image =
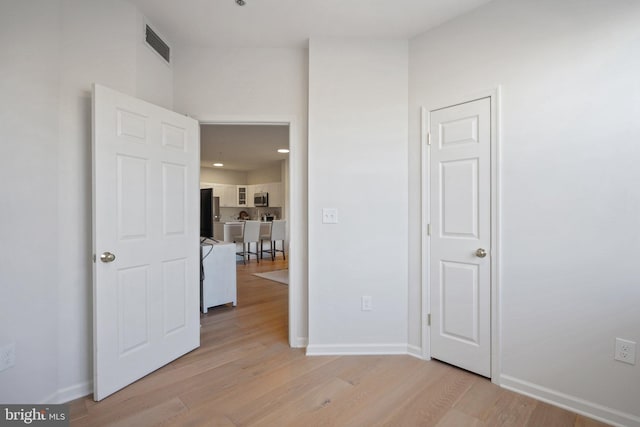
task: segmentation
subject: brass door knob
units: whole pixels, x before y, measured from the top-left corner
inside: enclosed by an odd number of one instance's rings
[[[480,248],[475,251],[475,255],[480,258],[482,258],[486,257],[487,253],[485,249],[481,248]]]

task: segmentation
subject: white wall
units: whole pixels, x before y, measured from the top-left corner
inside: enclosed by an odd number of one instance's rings
[[[236,185],[269,183],[282,181],[282,165],[272,167],[259,169],[248,171],[237,171],[220,169],[205,167],[201,167],[200,171],[200,182],[206,182],[224,184],[236,184]]]
[[[57,345],[58,283],[56,277],[59,257],[57,248],[59,236],[57,206],[60,191],[56,183],[58,171],[58,83],[61,73],[56,65],[60,39],[50,34],[58,35],[60,30],[59,2],[47,0],[25,2],[21,0],[2,1],[0,8],[0,125],[0,291],[0,346],[15,342],[16,366],[0,373],[0,402],[38,402],[57,389],[58,363]]]
[[[502,249],[500,283],[501,306],[502,372],[498,373],[502,384],[628,425],[640,425],[640,363],[633,366],[613,361],[614,337],[623,337],[640,343],[640,289],[636,265],[640,244],[640,170],[637,165],[640,154],[640,3],[633,1],[575,0],[555,1],[499,0],[416,38],[410,43],[410,192],[418,197],[420,184],[419,106],[442,107],[464,95],[501,85],[501,196]],[[420,345],[420,273],[419,269],[420,201],[412,197],[409,207],[411,239],[410,244],[410,344]]]
[[[408,42],[393,40],[312,39],[310,43],[309,66],[309,354],[364,352],[394,353],[406,351],[407,333],[407,162]],[[338,208],[339,224],[322,224],[322,207]],[[373,297],[373,311],[361,312],[361,295]]]
[[[205,167],[200,167],[200,181],[210,183],[239,185],[247,183],[247,172],[241,171],[235,171]]]
[[[258,169],[247,172],[247,184],[258,184],[278,182],[282,181],[282,165],[278,165],[273,167]]]
[[[282,165],[272,167],[259,169],[248,171],[241,171],[229,170],[217,168],[213,168],[201,166],[200,173],[200,181],[204,182],[224,184],[236,184],[236,185],[269,183],[282,181]]]
[[[129,41],[135,41],[136,57],[136,66],[135,75],[136,90],[135,92],[137,97],[168,109],[173,109],[173,65],[176,48],[161,30],[161,28],[145,18],[141,13],[137,13],[137,21],[134,30],[133,38]],[[170,47],[170,63],[167,62],[145,42],[145,30],[147,23]]]
[[[0,402],[51,402],[64,401],[89,393],[92,378],[91,185],[91,83],[97,82],[129,94],[170,107],[173,89],[162,82],[172,81],[171,71],[159,58],[142,53],[142,17],[134,6],[124,1],[78,0],[14,2],[2,2],[2,36],[0,40],[4,58],[8,53],[14,60],[3,62],[2,71],[8,75],[2,78],[3,123],[12,124],[1,129],[2,140],[12,142],[1,147],[9,150],[2,158],[3,214],[3,239],[1,259],[11,262],[0,270],[2,285],[16,287],[3,294],[2,305],[1,340],[16,341],[16,367],[0,373]]]
[[[174,66],[174,101],[176,110],[202,120],[224,117],[229,121],[250,117],[267,121],[271,118],[292,117],[297,124],[293,130],[296,141],[291,141],[291,154],[295,159],[296,175],[299,179],[290,195],[292,203],[299,205],[300,217],[295,219],[294,231],[299,239],[299,246],[291,249],[302,263],[300,271],[295,272],[290,268],[291,291],[299,312],[293,314],[299,327],[292,338],[294,345],[304,345],[307,335],[307,265],[307,244],[306,203],[307,171],[306,167],[307,151],[307,51],[303,49],[195,48],[181,47],[176,55]]]

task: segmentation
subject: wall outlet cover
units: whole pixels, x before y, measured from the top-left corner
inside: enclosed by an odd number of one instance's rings
[[[15,365],[15,343],[12,342],[0,347],[0,371],[3,371],[12,367]]]
[[[631,341],[620,338],[616,338],[615,343],[615,352],[614,359],[628,364],[635,365],[636,359],[636,342]]]

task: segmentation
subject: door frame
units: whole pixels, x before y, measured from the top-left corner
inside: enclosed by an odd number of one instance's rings
[[[303,235],[299,230],[304,224],[303,216],[304,212],[304,202],[297,195],[301,194],[303,182],[301,170],[304,164],[304,151],[297,136],[298,126],[296,117],[289,115],[212,115],[193,116],[202,125],[221,125],[225,124],[238,125],[288,125],[289,132],[288,186],[286,186],[285,197],[288,213],[287,217],[289,236],[288,264],[289,268],[288,314],[289,322],[288,339],[290,347],[297,348],[307,347],[307,337],[297,335],[300,326],[304,324],[303,317],[307,314],[301,299],[303,292],[303,286],[306,282],[303,275],[304,267]]]
[[[501,192],[500,169],[501,165],[500,140],[500,86],[491,89],[445,97],[441,100],[437,100],[421,107],[421,229],[421,271],[422,295],[421,302],[422,357],[427,360],[431,360],[430,336],[431,328],[428,324],[428,316],[430,312],[430,294],[429,263],[431,258],[430,245],[430,238],[427,228],[431,221],[430,214],[430,193],[429,189],[430,163],[430,151],[427,142],[427,136],[430,125],[430,112],[436,110],[484,98],[490,98],[491,130],[490,146],[491,152],[491,183],[490,187],[491,195],[490,207],[491,225],[491,281],[490,285],[491,293],[490,303],[491,353],[491,381],[496,384],[500,384],[501,362],[501,323],[500,318],[501,312],[500,263],[501,223],[500,219],[501,205],[500,198]]]

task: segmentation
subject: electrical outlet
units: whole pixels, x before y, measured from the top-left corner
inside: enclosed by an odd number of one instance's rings
[[[12,367],[15,365],[15,343],[12,342],[1,347],[0,348],[0,371],[3,371]]]
[[[372,301],[372,296],[362,296],[362,303],[361,301],[362,307],[362,311],[371,311],[373,310]]]
[[[635,365],[636,342],[631,341],[619,338],[616,338],[615,343],[615,352],[614,359],[622,362],[630,364]]]

